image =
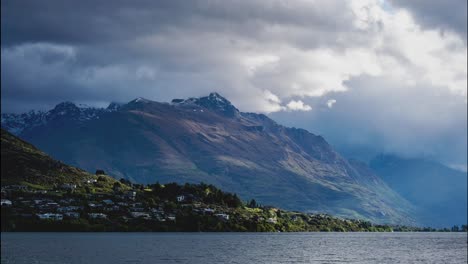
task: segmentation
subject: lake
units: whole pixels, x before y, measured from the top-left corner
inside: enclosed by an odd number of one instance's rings
[[[467,233],[462,233],[1,233],[1,263],[8,263],[202,263],[383,263],[467,263]]]

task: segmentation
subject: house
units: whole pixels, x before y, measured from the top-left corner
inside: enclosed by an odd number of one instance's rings
[[[166,218],[167,220],[172,221],[176,221],[176,216],[174,215],[168,215]]]
[[[88,217],[91,219],[106,219],[107,217],[107,215],[102,213],[92,213],[88,214]]]
[[[215,210],[210,208],[204,208],[203,211],[204,214],[210,215],[214,214]]]
[[[219,214],[215,214],[215,216],[222,220],[228,221],[229,220],[229,216],[228,214],[220,213]]]
[[[42,214],[37,214],[37,217],[41,220],[50,220],[59,221],[63,220],[63,215],[61,214],[49,213],[46,213]]]
[[[162,209],[156,208],[151,208],[150,211],[155,214],[164,214],[164,211]]]
[[[263,217],[255,215],[252,219],[257,222],[260,222],[265,220]]]
[[[81,209],[83,209],[79,206],[64,206],[66,207],[61,207],[57,209],[57,212],[70,212],[75,211]]]
[[[158,214],[153,216],[155,217],[155,219],[160,222],[165,222],[166,220],[164,215]]]
[[[292,221],[297,221],[301,220],[301,217],[297,215],[292,215],[291,218]]]
[[[80,217],[80,213],[76,212],[68,212],[64,213],[64,216],[70,219],[79,219]]]
[[[99,203],[88,203],[88,206],[91,208],[98,208],[103,207],[103,205]]]
[[[34,204],[38,205],[44,203],[45,201],[44,200],[36,199],[35,201],[34,199]]]
[[[95,179],[87,179],[83,180],[84,183],[89,184],[93,183],[97,183],[97,180]]]
[[[104,210],[108,212],[113,211],[119,211],[120,209],[120,207],[116,205],[113,206],[104,208]]]
[[[135,200],[136,196],[136,191],[129,191],[125,194],[125,198],[129,199],[130,200]]]
[[[149,213],[145,212],[130,212],[130,215],[134,218],[138,218],[151,219],[151,217]]]
[[[277,219],[275,218],[269,218],[265,221],[268,223],[276,224],[277,223]]]
[[[57,212],[67,212],[72,211],[69,207],[65,206],[66,207],[59,207],[57,210]]]
[[[114,203],[112,200],[108,199],[101,201],[106,205],[113,205]]]
[[[183,195],[178,195],[176,198],[178,202],[193,202],[198,200],[198,198],[192,194],[181,194]]]
[[[131,206],[134,207],[143,207],[143,203],[139,202],[135,203],[132,203]]]
[[[29,188],[27,186],[23,185],[9,185],[11,186],[6,186],[7,191],[8,189],[11,190],[20,190],[25,191]]]
[[[177,202],[181,202],[185,201],[185,195],[179,195],[176,197],[177,201]]]
[[[10,200],[6,199],[1,199],[1,206],[4,207],[8,207],[12,206],[12,202]]]
[[[61,189],[66,190],[73,190],[77,188],[77,185],[75,184],[65,183],[67,184],[62,184],[60,187]]]
[[[45,205],[49,208],[58,208],[59,206],[59,204],[55,202],[49,202]]]

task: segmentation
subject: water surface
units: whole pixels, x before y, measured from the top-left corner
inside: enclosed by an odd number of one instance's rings
[[[8,263],[203,263],[344,263],[459,263],[467,263],[467,233],[462,233],[1,233],[1,263]]]

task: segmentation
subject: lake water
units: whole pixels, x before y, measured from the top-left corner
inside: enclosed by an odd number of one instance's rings
[[[1,263],[152,263],[293,263],[438,263],[467,263],[467,233],[462,233],[1,233]]]

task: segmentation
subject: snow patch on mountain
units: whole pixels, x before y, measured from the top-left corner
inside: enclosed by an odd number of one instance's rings
[[[119,107],[119,105],[115,103],[111,103],[108,108],[98,108],[90,107],[81,104],[78,106],[71,102],[62,102],[57,105],[51,110],[46,112],[42,111],[35,111],[33,110],[26,113],[17,114],[11,113],[2,113],[1,118],[1,127],[7,130],[14,135],[19,135],[25,131],[36,127],[45,125],[54,120],[62,120],[84,122],[100,118],[103,113],[117,111]]]

